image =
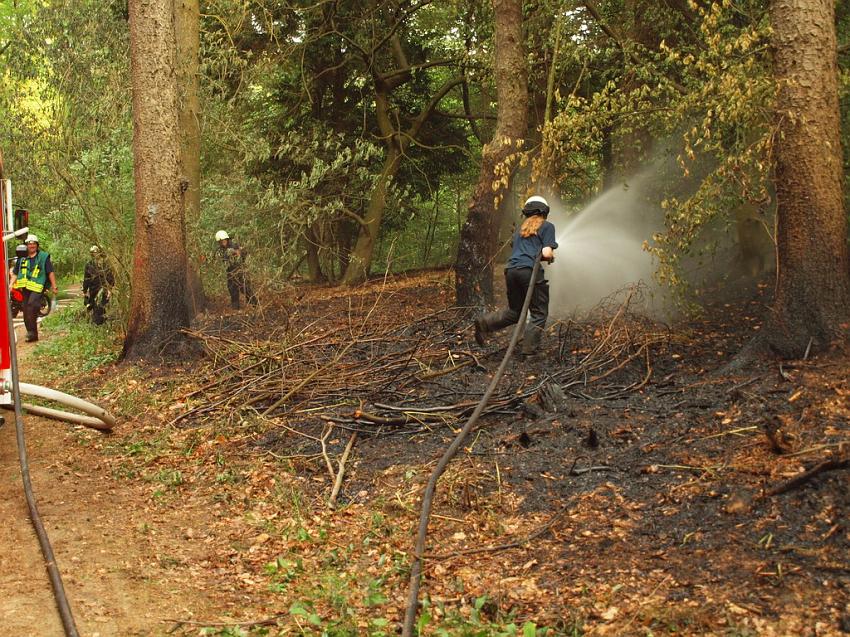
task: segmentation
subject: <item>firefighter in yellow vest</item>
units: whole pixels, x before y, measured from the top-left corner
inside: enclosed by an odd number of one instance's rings
[[[15,265],[10,272],[10,287],[21,289],[24,296],[23,305],[24,322],[27,331],[26,342],[32,342],[38,341],[38,327],[37,320],[44,292],[49,282],[50,288],[54,295],[58,292],[54,270],[49,253],[40,250],[38,237],[30,233],[26,238],[27,254],[17,259]]]

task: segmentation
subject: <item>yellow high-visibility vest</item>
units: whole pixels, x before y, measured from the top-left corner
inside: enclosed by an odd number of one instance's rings
[[[38,250],[34,258],[34,265],[31,272],[28,271],[30,257],[22,257],[20,264],[18,276],[13,287],[27,289],[39,293],[43,292],[47,281],[47,274],[45,270],[45,265],[48,257],[48,253]]]

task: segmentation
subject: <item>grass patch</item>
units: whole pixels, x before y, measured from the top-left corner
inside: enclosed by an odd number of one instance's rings
[[[39,341],[28,361],[30,373],[41,381],[61,385],[63,380],[70,379],[80,374],[89,373],[96,368],[116,362],[121,351],[120,336],[110,324],[95,326],[87,320],[85,309],[81,300],[59,312],[53,312],[40,323],[39,330],[42,336],[51,335],[49,340]]]

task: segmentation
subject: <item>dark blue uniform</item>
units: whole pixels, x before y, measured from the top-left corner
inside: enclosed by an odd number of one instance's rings
[[[553,249],[558,248],[554,224],[544,220],[537,232],[529,237],[522,237],[518,228],[514,235],[511,255],[506,265],[505,274],[508,302],[508,308],[479,317],[475,322],[477,339],[482,339],[481,334],[499,330],[514,324],[518,321],[530,282],[535,260],[539,257],[542,249],[546,247]],[[542,267],[538,269],[537,279],[529,306],[531,326],[526,332],[523,342],[523,353],[532,354],[537,347],[548,317],[549,295],[549,286]]]
[[[257,299],[254,294],[244,267],[245,251],[239,244],[232,239],[228,239],[226,246],[218,246],[217,250],[219,257],[226,263],[226,273],[227,285],[231,300],[231,305],[235,310],[240,308],[240,292],[244,295],[248,304],[257,304]]]

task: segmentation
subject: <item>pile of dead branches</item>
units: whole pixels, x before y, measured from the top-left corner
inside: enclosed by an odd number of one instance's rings
[[[350,310],[326,316],[297,329],[275,333],[271,339],[250,339],[234,336],[233,331],[197,330],[189,332],[210,353],[205,377],[213,379],[187,394],[182,401],[189,407],[171,422],[188,427],[235,414],[251,414],[283,424],[311,422],[313,429],[328,422],[350,431],[381,435],[418,432],[437,426],[453,425],[470,414],[477,404],[487,380],[483,360],[498,356],[503,347],[495,341],[490,350],[472,349],[468,312],[452,306],[413,318],[398,314],[395,307],[379,298],[369,310],[358,314]],[[558,387],[575,397],[588,398],[591,385],[597,398],[606,398],[642,388],[652,376],[652,350],[662,347],[669,338],[667,332],[633,311],[638,293],[629,290],[612,309],[612,298],[598,308],[593,321],[558,325],[558,355],[543,352],[536,362],[544,365],[547,373],[528,379],[526,374],[517,374],[514,387],[509,382],[491,400],[485,413],[516,413],[544,387]]]
[[[558,324],[558,357],[561,367],[553,376],[567,393],[581,398],[603,400],[614,398],[640,389],[648,383],[653,373],[652,355],[669,344],[671,337],[670,329],[647,316],[646,287],[640,283],[617,291],[592,308],[581,321]]]

